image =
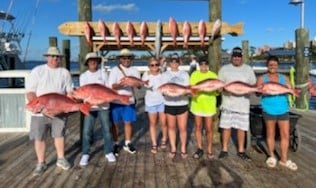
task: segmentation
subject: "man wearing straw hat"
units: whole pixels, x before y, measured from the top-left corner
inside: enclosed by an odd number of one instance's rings
[[[47,53],[44,54],[47,60],[47,64],[39,65],[32,69],[30,74],[26,80],[25,89],[26,87],[26,96],[28,101],[32,101],[34,99],[38,96],[49,93],[53,93],[68,94],[73,91],[73,85],[71,76],[68,70],[64,68],[60,67],[60,60],[63,55],[62,55],[57,47],[49,47]],[[50,118],[41,114],[32,114],[31,121],[30,132],[29,136],[31,140],[34,140],[34,146],[37,157],[37,164],[33,174],[35,176],[41,175],[45,171],[47,167],[45,159],[46,144],[46,140],[49,129],[52,137],[53,137],[57,155],[57,160],[56,165],[64,170],[68,170],[70,166],[69,162],[64,158],[64,135],[65,131],[66,117],[61,116]]]
[[[131,66],[134,55],[127,49],[122,49],[117,57],[119,62],[118,66],[113,67],[109,75],[109,86],[116,90],[120,94],[127,95],[131,96],[129,100],[129,105],[125,105],[118,102],[111,103],[111,110],[112,120],[114,124],[113,139],[116,142],[114,146],[114,154],[118,157],[119,147],[117,139],[118,129],[118,122],[124,122],[124,127],[125,143],[123,147],[124,150],[132,154],[136,153],[136,149],[131,142],[132,138],[132,122],[136,122],[136,114],[135,99],[133,87],[127,86],[121,83],[121,79],[126,76],[133,76],[139,78],[141,77],[137,69]]]

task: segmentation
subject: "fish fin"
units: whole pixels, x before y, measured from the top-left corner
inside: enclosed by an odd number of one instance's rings
[[[79,109],[83,114],[87,115],[90,115],[90,112],[91,104],[87,103],[83,103],[81,104],[80,105]]]

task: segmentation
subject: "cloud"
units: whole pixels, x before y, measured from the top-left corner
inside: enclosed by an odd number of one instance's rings
[[[101,13],[107,13],[118,10],[129,11],[136,11],[138,9],[136,5],[132,3],[128,3],[130,4],[114,4],[112,5],[100,4],[93,6],[92,9]]]

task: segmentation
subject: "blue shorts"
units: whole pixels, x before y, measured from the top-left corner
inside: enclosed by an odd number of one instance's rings
[[[135,104],[125,105],[113,103],[112,104],[111,102],[110,107],[111,112],[112,120],[114,123],[123,122],[132,122],[136,121],[136,111]]]
[[[151,106],[149,106],[145,105],[145,112],[151,113],[155,113],[164,112],[165,107],[164,103],[162,103],[157,105]]]

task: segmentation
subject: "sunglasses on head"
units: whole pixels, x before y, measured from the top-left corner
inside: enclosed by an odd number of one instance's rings
[[[159,67],[161,65],[157,63],[158,64],[149,64],[150,67]]]

